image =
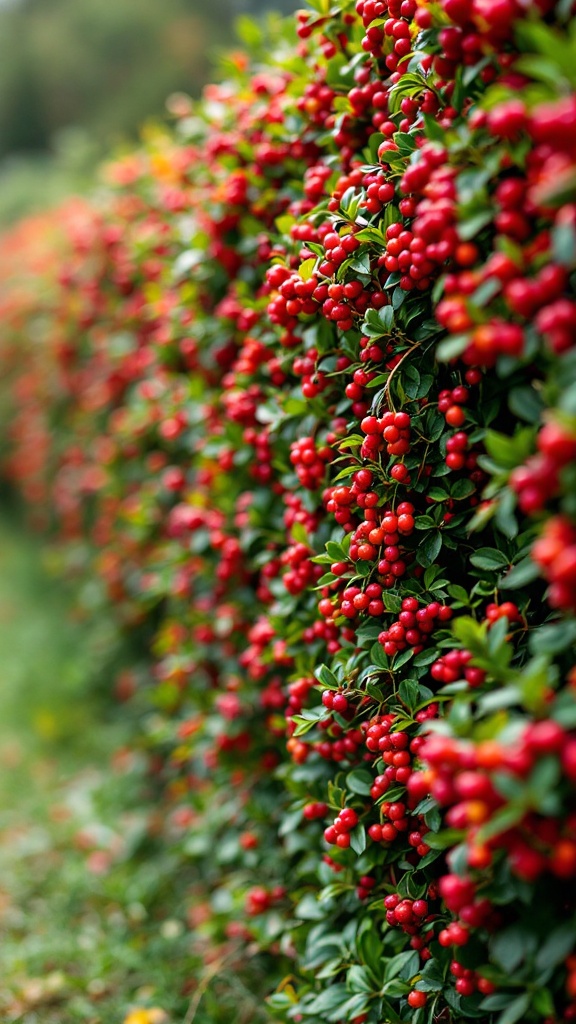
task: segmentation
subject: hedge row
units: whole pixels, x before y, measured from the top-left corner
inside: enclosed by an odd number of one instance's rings
[[[6,244],[12,281],[2,305],[7,451],[3,462],[40,518],[50,518],[89,576],[100,580],[122,626],[148,650],[115,684],[120,697],[143,692],[151,710],[140,740],[162,785],[166,843],[198,868],[204,891],[193,915],[200,934],[216,948],[269,952],[271,1020],[402,1024],[557,1022],[576,1019],[576,666],[576,304],[571,276],[576,267],[576,41],[571,0],[357,0],[316,0],[274,41],[244,24],[255,59],[231,55],[224,84],[208,88],[200,105],[173,96],[174,128],[152,132],[141,148],[110,166],[100,196],[20,229]]]

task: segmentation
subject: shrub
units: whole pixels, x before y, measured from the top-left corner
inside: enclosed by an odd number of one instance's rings
[[[574,39],[570,3],[446,0],[438,4],[372,0],[333,5],[317,0],[273,46],[266,67],[234,54],[226,83],[208,88],[200,106],[174,96],[175,129],[151,135],[143,147],[108,169],[108,191],[68,232],[69,244],[48,304],[10,301],[5,346],[17,377],[8,466],[35,500],[47,499],[63,538],[85,541],[86,572],[100,578],[123,626],[140,640],[140,660],[122,675],[119,692],[145,691],[151,711],[141,742],[162,785],[167,842],[197,863],[205,900],[192,916],[206,941],[269,951],[271,1016],[295,1020],[372,1022],[569,1021],[576,1015],[574,903],[568,889],[576,874],[576,727],[573,644],[576,637],[576,372],[572,275],[576,262]]]

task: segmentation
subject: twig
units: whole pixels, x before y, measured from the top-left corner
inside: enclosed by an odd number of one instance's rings
[[[193,1024],[193,1022],[203,997],[213,979],[215,978],[230,958],[231,954],[218,960],[208,969],[204,973],[190,1002],[182,1024]]]

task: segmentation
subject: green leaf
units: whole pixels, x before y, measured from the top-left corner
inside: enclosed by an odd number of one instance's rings
[[[465,830],[449,829],[445,829],[438,833],[430,832],[426,834],[425,841],[428,846],[432,849],[443,850],[457,845],[462,841],[465,836]]]
[[[473,651],[473,653],[485,654],[487,645],[486,637],[487,629],[486,624],[480,624],[470,616],[463,616],[456,619],[452,625],[452,631],[455,637],[460,640],[463,646]]]
[[[341,984],[336,984],[325,989],[318,995],[307,1006],[307,1012],[315,1014],[325,1014],[339,1006],[343,1005],[348,995],[348,992],[345,985]]]
[[[358,824],[350,833],[350,848],[359,856],[365,851],[367,843],[366,836],[366,832],[362,824]]]
[[[402,599],[397,595],[386,593],[384,593],[382,598],[387,612],[397,614],[401,611],[402,605]]]
[[[522,702],[526,709],[537,714],[541,713],[546,706],[547,694],[556,687],[558,671],[556,666],[550,664],[549,658],[545,655],[540,655],[533,658],[524,666],[519,674],[518,686],[521,692]]]
[[[561,395],[559,401],[559,409],[567,413],[571,416],[576,416],[576,383],[569,385]]]
[[[387,1024],[405,1024],[405,1018],[398,1015],[392,1004],[386,999],[381,997],[380,1001],[381,1015],[380,1019],[387,1022]]]
[[[427,497],[431,500],[435,502],[445,502],[450,496],[448,492],[442,488],[436,487],[431,487],[427,492]]]
[[[398,689],[398,694],[401,700],[411,712],[419,705],[420,693],[418,683],[414,680],[408,679],[410,680],[402,680]]]
[[[576,944],[576,933],[574,923],[570,921],[560,925],[546,938],[536,955],[535,963],[537,970],[544,970],[553,967],[564,961],[574,948]]]
[[[484,999],[481,1004],[482,1008],[489,1011],[497,1011],[507,1007],[513,1001],[513,995],[509,992],[495,992]],[[498,971],[497,977],[500,981],[500,974]]]
[[[419,530],[427,530],[436,528],[436,523],[434,519],[430,516],[426,515],[416,516],[415,523],[415,528]]]
[[[262,44],[263,40],[263,31],[261,25],[246,15],[241,15],[235,19],[234,27],[236,32],[243,43],[251,48],[256,48]]]
[[[509,560],[503,552],[495,548],[481,547],[470,557],[471,564],[478,568],[489,571],[501,569],[509,565]]]
[[[570,729],[576,728],[576,703],[571,692],[565,690],[559,694],[554,704],[552,715],[553,719],[565,728]]]
[[[497,465],[507,469],[512,469],[523,463],[533,450],[535,432],[534,428],[520,428],[513,437],[491,430],[486,431],[485,444],[487,452]]]
[[[448,337],[438,344],[436,351],[436,357],[439,362],[448,362],[459,357],[471,343],[471,336],[468,334],[459,334]]]
[[[533,938],[527,931],[525,926],[518,923],[507,928],[495,934],[489,944],[491,959],[502,968],[506,974],[511,975],[531,952]]]
[[[485,209],[461,221],[458,225],[458,233],[462,241],[468,241],[472,239],[488,224],[493,220],[494,212],[492,209]]]
[[[393,663],[393,668],[395,672],[404,665],[413,657],[414,653],[413,647],[408,649],[394,656]]]
[[[517,825],[525,817],[525,811],[523,806],[510,805],[495,813],[486,824],[481,827],[478,834],[480,841],[484,842],[507,831]],[[504,787],[500,784],[503,778],[499,778],[497,788],[502,791]]]
[[[533,992],[532,999],[532,1009],[534,1010],[544,1018],[554,1017],[555,1008],[553,996],[548,988],[542,988]]]
[[[381,132],[375,132],[370,138],[368,143],[370,159],[374,164],[378,164],[378,151],[379,147],[386,137]]]
[[[529,555],[519,562],[507,573],[503,577],[500,582],[500,586],[505,589],[515,589],[522,588],[536,579],[540,575],[538,567],[532,560]]]
[[[358,957],[361,963],[365,964],[369,967],[376,977],[382,977],[384,962],[382,954],[382,940],[370,918],[364,918],[360,926],[356,940],[356,948]]]
[[[510,487],[505,487],[501,491],[498,497],[496,511],[494,519],[496,525],[503,534],[510,539],[516,538],[519,528],[517,520],[514,511],[517,501],[516,495]]]
[[[328,688],[333,689],[339,689],[339,684],[333,672],[325,665],[320,665],[314,672],[315,677],[317,678],[319,682]]]
[[[304,710],[301,714],[292,716],[293,723],[294,721],[297,727],[294,733],[295,737],[303,735],[316,725],[326,714],[325,709],[321,708],[317,708],[309,711]]]
[[[482,308],[488,304],[492,298],[498,294],[501,289],[501,282],[494,277],[487,277],[474,292],[471,297],[472,303],[477,307]]]
[[[394,291],[392,294],[392,306],[394,310],[399,309],[403,304],[408,294],[399,286],[394,289]]]
[[[488,650],[493,659],[497,660],[503,654],[502,649],[506,642],[506,638],[509,630],[509,624],[506,617],[501,617],[491,624],[488,630],[487,636],[488,642]]]
[[[474,493],[476,488],[473,482],[468,479],[457,480],[452,486],[450,493],[451,497],[455,500],[462,500]]]
[[[532,806],[539,810],[541,805],[550,792],[556,790],[561,776],[561,767],[558,758],[554,756],[547,756],[538,761],[531,773],[528,782],[528,793],[530,797]]]
[[[428,651],[424,650],[415,656],[413,663],[414,667],[424,667],[429,665],[438,658],[438,651]]]
[[[444,142],[446,135],[446,131],[433,117],[428,114],[425,114],[423,120],[424,120],[425,132],[426,137],[434,141]]]
[[[370,257],[369,253],[364,253],[363,255],[352,260],[349,265],[349,268],[357,273],[369,276],[371,274]]]
[[[333,541],[328,541],[325,546],[326,547],[326,551],[332,561],[334,562],[347,560],[346,554],[341,545]]]
[[[498,1018],[496,1024],[514,1024],[523,1017],[530,1004],[530,993],[523,993],[513,1000]]]
[[[365,315],[362,329],[365,334],[372,338],[379,338],[389,334],[394,324],[394,312],[392,306],[383,306],[380,310],[368,309]]]
[[[322,575],[318,580],[315,589],[319,589],[330,583],[331,583],[340,578],[336,576],[331,572],[327,572]]]
[[[530,651],[534,654],[559,654],[576,642],[576,621],[572,619],[566,619],[559,622],[542,626],[532,631],[529,642]]]
[[[328,979],[333,977],[337,974],[341,973],[342,969],[342,957],[338,957],[326,961],[324,965],[320,970],[316,972],[316,979]],[[324,896],[328,895],[325,889],[323,890]]]
[[[543,407],[543,403],[539,393],[532,387],[528,385],[513,388],[508,395],[508,405],[511,412],[520,419],[532,424],[536,423],[539,421]]]
[[[364,966],[355,964],[347,971],[347,987],[351,993],[369,993],[373,992],[375,987],[369,970]]]
[[[549,59],[556,69],[557,79],[564,76],[572,85],[576,85],[576,68],[574,62],[574,50],[570,36],[555,29],[542,22],[534,22],[522,21],[516,27],[516,33],[521,42],[521,49],[535,51]]]
[[[444,982],[444,971],[441,965],[436,958],[429,959],[421,970],[421,980],[425,980],[431,983],[435,983],[440,987],[442,987]],[[420,987],[420,982],[419,982],[416,987]]]
[[[386,331],[390,331],[394,324],[394,312],[391,306],[387,305],[382,307],[378,312],[378,318],[383,327]]]
[[[301,522],[295,522],[291,527],[291,533],[295,541],[308,545],[310,539],[304,526]]]
[[[299,267],[298,270],[299,275],[303,281],[308,281],[313,275],[316,264],[316,259],[313,257],[302,262]]]
[[[385,653],[382,646],[378,641],[372,645],[370,652],[370,657],[373,664],[377,667],[383,669],[389,669],[390,665],[390,658]]]
[[[435,562],[439,554],[442,547],[443,539],[440,530],[432,530],[427,534],[418,548],[417,558],[420,565],[429,566]]]
[[[354,769],[347,774],[346,779],[346,787],[352,792],[358,795],[366,796],[370,796],[370,790],[374,780],[372,775],[366,769]]]
[[[417,951],[409,950],[400,953],[390,959],[386,965],[384,977],[385,983],[402,974],[406,978],[410,978],[417,974],[419,969],[420,963],[419,957],[413,955]]]
[[[305,894],[294,909],[294,916],[300,920],[322,920],[326,912],[326,908],[322,907],[313,893],[310,892]]]

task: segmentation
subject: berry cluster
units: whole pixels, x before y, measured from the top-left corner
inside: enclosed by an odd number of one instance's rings
[[[564,468],[570,466],[576,458],[576,435],[559,422],[550,420],[540,430],[537,437],[538,454],[529,458],[526,463],[512,472],[510,479],[511,485],[517,493],[520,506],[528,515],[542,510],[551,497],[559,490],[561,473]]]
[[[344,849],[350,847],[350,833],[358,824],[358,816],[355,810],[349,807],[345,807],[339,812],[332,825],[327,827],[324,832],[324,838],[328,844],[333,844]]]
[[[564,516],[555,516],[548,520],[541,535],[533,546],[533,556],[549,583],[548,599],[553,608],[576,610],[576,527]]]
[[[378,640],[386,654],[390,657],[412,646],[417,654],[422,650],[428,636],[432,634],[437,624],[448,622],[452,616],[452,610],[447,606],[434,601],[422,607],[414,596],[402,599],[402,609],[397,620],[390,627],[379,634]]]

